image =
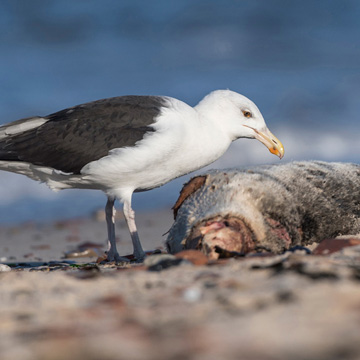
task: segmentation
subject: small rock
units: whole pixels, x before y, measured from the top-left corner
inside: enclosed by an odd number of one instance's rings
[[[11,267],[5,264],[0,264],[0,272],[9,272],[11,271]]]
[[[96,248],[90,248],[92,249],[88,249],[80,251],[70,251],[65,253],[64,256],[64,257],[68,259],[73,258],[92,257],[98,257],[104,253]]]
[[[85,264],[83,265],[77,266],[75,267],[79,270],[72,273],[69,273],[69,275],[75,277],[75,278],[84,280],[88,279],[92,279],[101,276],[100,268],[95,264]]]
[[[315,249],[313,252],[314,255],[328,255],[341,250],[346,247],[360,245],[360,240],[355,238],[343,239],[339,239],[334,238],[330,239],[326,239],[321,242]]]
[[[187,260],[177,258],[173,255],[165,254],[161,254],[157,255],[153,255],[146,258],[143,265],[147,266],[149,271],[161,271],[163,270],[171,267],[180,265],[181,263],[188,262]]]
[[[201,266],[201,265],[205,265],[207,264],[209,260],[207,256],[202,252],[197,250],[185,250],[176,254],[175,257],[177,258],[186,260],[190,262],[194,265]]]
[[[111,308],[118,310],[122,310],[126,308],[126,302],[122,296],[117,294],[114,294],[110,295],[106,295],[96,300],[94,304],[96,309],[99,306],[103,306]]]
[[[193,286],[185,290],[183,294],[183,297],[185,301],[192,303],[199,301],[201,297],[202,293],[201,289],[197,286]]]
[[[162,261],[167,260],[173,260],[177,258],[173,255],[167,254],[155,254],[157,255],[152,255],[145,258],[144,263],[145,266],[152,266],[157,264]]]
[[[289,258],[291,253],[288,252],[281,255],[277,255],[265,257],[255,257],[249,258],[248,263],[252,269],[259,269],[278,268],[282,268],[283,267],[283,263]]]

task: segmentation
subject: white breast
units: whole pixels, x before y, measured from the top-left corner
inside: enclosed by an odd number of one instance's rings
[[[85,175],[84,180],[101,184],[110,190],[115,192],[117,197],[122,192],[131,192],[137,189],[150,189],[161,185],[173,179],[203,167],[218,159],[227,149],[231,141],[218,129],[199,116],[196,110],[182,102],[171,98],[172,106],[165,109],[157,119],[154,127],[156,131],[149,134],[134,147],[130,147],[112,150],[109,155],[99,160],[90,163],[83,168],[81,172]]]

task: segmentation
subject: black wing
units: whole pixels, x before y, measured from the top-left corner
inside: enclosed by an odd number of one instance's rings
[[[83,166],[92,161],[97,160],[107,155],[111,149],[132,146],[144,137],[144,133],[155,131],[151,126],[163,107],[168,106],[165,98],[153,96],[123,96],[100,100],[80,105],[60,111],[43,118],[49,120],[42,125],[26,131],[12,135],[6,136],[0,140],[0,160],[21,161],[51,167],[58,170],[79,174]],[[2,127],[5,131],[11,123]]]

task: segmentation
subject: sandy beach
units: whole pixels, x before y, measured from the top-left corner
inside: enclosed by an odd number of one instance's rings
[[[81,257],[80,262],[93,261],[100,252],[106,250],[107,243],[106,241],[107,235],[105,217],[103,210],[100,210],[88,218],[80,218],[41,224],[33,222],[30,222],[15,226],[6,226],[0,227],[0,254],[1,262],[39,262],[58,261],[64,257],[66,253],[76,251],[82,244],[91,243],[89,247],[98,250],[92,258]],[[155,213],[140,212],[136,214],[138,226],[145,250],[151,250],[164,247],[164,242],[167,236],[163,236],[169,229],[173,220],[172,211],[170,209],[153,212]],[[117,211],[116,216],[116,228],[117,244],[119,252],[123,255],[131,254],[132,250],[132,246],[129,232],[121,211]]]
[[[208,263],[200,256],[187,260],[168,255],[158,255],[147,258],[145,264],[95,265],[96,257],[80,258],[64,258],[64,254],[75,251],[80,244],[88,243],[88,247],[99,250],[94,244],[104,244],[105,226],[100,213],[90,218],[40,225],[30,223],[15,227],[0,228],[2,270],[0,277],[0,356],[2,360],[18,358],[26,360],[75,358],[80,359],[198,359],[358,359],[360,355],[359,333],[360,327],[360,246],[341,247],[340,251],[324,256],[306,255],[304,251],[268,257],[254,257],[226,259]],[[164,234],[173,221],[170,210],[150,213],[139,213],[137,218],[144,245],[148,251],[163,246]],[[120,250],[123,255],[131,252],[127,230],[120,216],[117,223]]]

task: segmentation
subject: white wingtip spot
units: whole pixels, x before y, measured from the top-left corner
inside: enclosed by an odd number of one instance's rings
[[[34,118],[23,119],[3,126],[0,130],[0,137],[15,135],[24,132],[38,127],[42,125],[48,121],[49,120],[44,118],[38,117],[32,117]]]

